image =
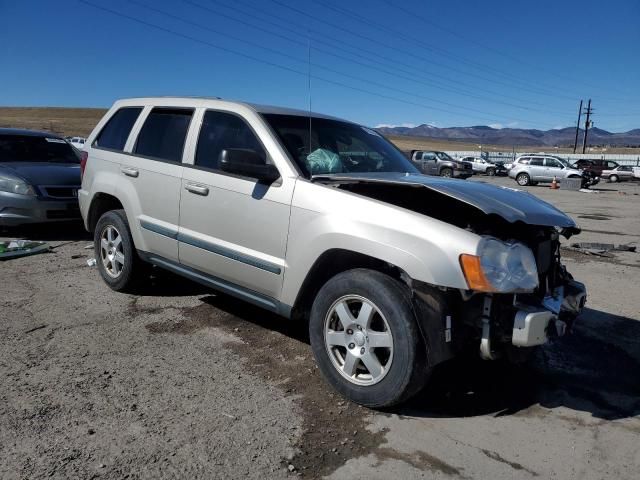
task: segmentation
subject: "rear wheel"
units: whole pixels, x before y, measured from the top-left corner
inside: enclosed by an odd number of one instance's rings
[[[610,182],[615,183],[619,181],[619,179],[617,175],[611,175],[609,178],[609,180]]]
[[[453,177],[453,171],[451,168],[445,167],[440,172],[440,176],[449,178]]]
[[[516,177],[516,179],[517,183],[521,186],[526,186],[531,184],[530,176],[526,173],[519,173]]]
[[[138,285],[148,271],[147,266],[137,255],[124,210],[114,210],[107,212],[101,216],[97,223],[94,234],[94,247],[98,269],[103,279],[112,290],[127,292],[133,291]]]
[[[337,391],[350,400],[365,406],[378,408],[387,407],[400,403],[419,391],[427,381],[426,352],[414,316],[410,293],[405,285],[380,272],[363,269],[354,269],[337,275],[328,281],[319,292],[312,307],[310,322],[310,337],[312,349],[320,370],[324,377]]]

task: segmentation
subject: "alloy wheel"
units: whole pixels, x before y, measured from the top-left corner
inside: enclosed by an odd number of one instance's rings
[[[368,386],[378,383],[385,377],[391,366],[393,358],[393,337],[388,322],[377,306],[372,301],[357,295],[348,295],[340,298],[332,304],[325,319],[324,333],[325,347],[333,365],[344,378],[357,385]]]
[[[113,278],[118,278],[122,273],[125,263],[125,257],[123,247],[122,237],[119,231],[112,225],[106,225],[102,231],[100,237],[100,254],[102,263],[107,274]]]

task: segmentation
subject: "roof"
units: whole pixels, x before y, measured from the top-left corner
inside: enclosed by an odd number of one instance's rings
[[[125,98],[118,100],[129,104],[139,102],[143,104],[153,102],[160,100],[166,102],[172,100],[183,102],[194,101],[200,104],[213,106],[217,104],[221,106],[227,106],[234,105],[247,107],[258,113],[269,114],[278,114],[322,118],[341,121],[349,121],[343,119],[311,111],[276,106],[257,104],[246,102],[222,99],[218,97],[196,96],[154,96],[150,97]]]
[[[49,132],[30,130],[24,129],[4,128],[0,128],[0,135],[18,135],[27,136],[42,137],[57,138],[61,139],[62,137],[60,135]]]

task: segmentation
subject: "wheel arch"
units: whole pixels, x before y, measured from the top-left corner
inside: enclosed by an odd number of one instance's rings
[[[401,281],[409,286],[411,285],[411,278],[402,268],[380,259],[355,251],[338,248],[333,248],[326,251],[319,256],[311,267],[302,283],[295,300],[292,311],[292,317],[301,318],[307,317],[314,299],[321,288],[329,279],[342,272],[358,268],[364,268],[380,272]]]
[[[114,195],[102,192],[98,192],[93,197],[88,211],[87,222],[87,228],[90,233],[94,231],[98,221],[101,216],[108,211],[122,209],[124,209],[122,202]]]

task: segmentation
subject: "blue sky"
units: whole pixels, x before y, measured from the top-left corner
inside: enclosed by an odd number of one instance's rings
[[[616,132],[640,127],[640,4],[637,0],[579,1],[538,0],[534,1],[396,0],[96,0],[20,1],[0,0],[0,57],[0,106],[107,106],[121,97],[160,95],[206,95],[307,109],[309,102],[309,71],[312,109],[373,126],[429,123],[438,126],[488,125],[546,129],[575,125],[579,99],[593,99],[595,126]],[[116,12],[104,11],[85,2]]]

